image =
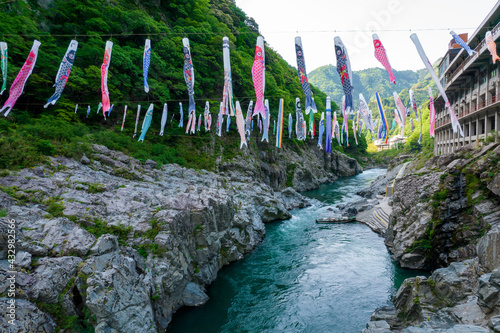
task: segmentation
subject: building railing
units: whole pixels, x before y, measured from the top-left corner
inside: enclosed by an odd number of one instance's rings
[[[455,77],[459,74],[461,70],[471,62],[474,58],[474,56],[469,56],[461,63],[453,73],[451,73],[447,81],[448,85],[452,83]],[[486,45],[486,40],[484,39],[477,45],[478,46],[474,49],[477,53],[476,57],[480,56],[479,55],[480,50]],[[495,35],[500,29],[500,21],[491,31],[492,36],[495,36]],[[495,37],[494,38],[495,41]]]
[[[458,118],[459,120],[464,117],[468,115],[482,110],[483,109],[500,101],[500,94],[496,94],[481,102],[477,105],[473,105],[473,106],[458,113]],[[446,119],[444,120],[440,120],[436,121],[436,129],[444,126],[450,123],[450,119]]]

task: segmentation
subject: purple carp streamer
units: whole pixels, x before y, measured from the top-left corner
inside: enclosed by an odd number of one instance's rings
[[[236,122],[241,141],[240,146],[241,150],[243,146],[247,146],[248,148],[245,135],[245,122],[244,120],[243,115],[239,101],[236,101]]]
[[[308,115],[311,111],[316,114],[317,108],[313,99],[311,89],[308,81],[303,50],[302,46],[301,37],[295,37],[295,47],[296,53],[298,74],[302,89],[304,93],[305,97],[305,114]]]
[[[269,106],[269,102],[266,98],[264,105],[265,103],[265,117],[261,117],[263,118],[263,135],[261,141],[262,143],[265,139],[265,141],[269,142],[268,133],[269,132],[270,120],[269,113],[270,115]]]
[[[346,112],[349,113],[353,112],[353,101],[352,94],[354,90],[352,80],[353,79],[352,74],[351,67],[347,51],[345,47],[340,38],[337,35],[334,39],[335,48],[337,63],[337,71],[339,74],[345,97],[345,104]]]
[[[325,149],[327,153],[331,153],[332,130],[332,127],[331,100],[330,96],[327,96],[326,101],[326,149]]]
[[[419,120],[417,109],[416,101],[414,96],[412,88],[411,90],[410,88],[409,93],[410,102],[412,109],[414,110],[415,116],[415,118],[418,122]]]
[[[345,104],[346,106],[345,100],[345,96],[344,94],[342,101],[343,122],[342,128],[341,141],[343,144],[344,132],[345,130],[346,137],[346,141],[347,147],[349,147],[349,143],[348,138],[349,138],[348,131],[348,116],[346,112],[346,109]]]
[[[181,128],[183,128],[183,107],[182,102],[179,102],[180,114],[180,119],[178,127]]]
[[[35,66],[38,54],[38,49],[41,44],[38,40],[34,40],[33,45],[25,62],[19,72],[10,89],[9,97],[3,106],[0,110],[0,114],[5,111],[4,115],[6,118],[14,106],[17,100],[22,93],[25,85]]]
[[[3,81],[2,86],[0,89],[0,94],[1,96],[6,89],[7,81],[7,77],[8,57],[8,47],[7,43],[3,42],[0,42],[0,53],[1,61],[2,79]]]
[[[232,85],[232,79],[230,62],[230,58],[229,37],[223,37],[223,54],[224,76],[223,99],[223,109],[222,111],[224,115],[230,114],[230,116],[234,116],[233,90]]]
[[[441,94],[445,103],[445,108],[447,108],[449,112],[450,117],[452,126],[454,133],[459,133],[461,137],[464,137],[464,134],[457,117],[455,113],[452,109],[446,94],[434,70],[427,57],[419,40],[417,35],[414,32],[410,37],[415,45],[420,57],[436,85],[437,88]]]
[[[137,132],[137,128],[140,115],[141,105],[138,105],[137,116],[136,114],[135,128],[133,136],[134,139],[135,137]]]
[[[292,113],[289,114],[288,125],[289,139],[291,139],[293,130],[293,120]]]
[[[151,43],[150,39],[146,39],[145,42],[144,52],[143,59],[143,67],[144,85],[144,89],[147,94],[149,91],[149,86],[147,81],[150,63],[151,49]]]
[[[122,122],[121,131],[123,131],[125,121],[127,113],[127,109],[128,107],[129,106],[125,105],[124,110],[123,118]]]
[[[91,108],[89,104],[88,106],[86,116],[87,119],[89,115],[89,114],[91,110]]]
[[[247,111],[246,120],[245,130],[248,139],[250,138],[250,134],[251,128],[252,117],[253,101],[250,101],[249,104]]]
[[[421,144],[422,136],[422,131],[423,127],[422,125],[423,121],[421,113],[421,108],[419,108],[420,118],[421,119],[420,124],[420,134],[419,138],[418,143]]]
[[[114,105],[113,103],[110,107],[109,111],[108,112],[108,118],[111,113],[113,109]]]
[[[297,97],[296,100],[296,131],[297,139],[300,140],[305,140],[306,138],[305,127],[304,125],[305,123],[301,109],[300,98]]]
[[[153,115],[153,111],[154,105],[151,103],[149,107],[146,112],[143,122],[141,130],[141,134],[138,140],[139,141],[144,141],[145,136],[151,124],[152,119]]]
[[[387,57],[387,55],[386,51],[379,38],[377,34],[373,34],[372,36],[375,49],[375,57],[384,67],[387,71],[389,75],[389,81],[392,83],[396,84],[396,79],[393,73],[392,68]]]
[[[324,134],[325,117],[324,112],[322,112],[319,124],[319,129],[318,144],[317,144],[320,150],[324,149],[323,148],[322,144],[323,132]]]
[[[384,139],[385,143],[386,144],[387,144],[389,133],[387,121],[383,107],[382,103],[381,102],[379,93],[377,91],[376,96],[376,100],[380,115],[380,124],[378,130],[378,134],[377,138],[380,139]]]
[[[264,40],[262,36],[257,37],[257,43],[255,53],[254,62],[252,68],[252,76],[256,98],[256,102],[254,111],[253,115],[259,114],[264,120],[266,117],[266,112],[264,104],[265,78],[265,61],[264,44]]]
[[[54,105],[60,97],[69,77],[73,64],[75,57],[76,51],[78,46],[78,42],[76,40],[72,40],[69,45],[60,65],[57,75],[56,75],[54,87],[56,88],[55,93],[48,99],[47,104],[43,105],[46,109],[50,104]]]
[[[458,45],[459,44],[469,55],[470,56],[474,56],[472,55],[477,54],[477,52],[471,49],[463,39],[452,30],[450,33]]]
[[[184,65],[183,69],[184,73],[184,77],[187,87],[189,98],[188,114],[189,114],[191,118],[191,114],[195,115],[195,109],[194,90],[195,78],[194,71],[190,49],[189,38],[182,38],[183,45],[184,61]],[[193,126],[193,133],[194,131],[194,124]]]
[[[107,82],[108,78],[108,74],[111,57],[113,45],[112,41],[107,41],[106,43],[104,56],[102,65],[101,66],[101,82],[102,104],[103,115],[106,120],[106,112],[108,112],[110,107],[110,102],[108,86]]]
[[[164,103],[162,114],[161,123],[161,127],[159,135],[162,136],[163,136],[164,132],[164,130],[168,117],[168,107],[167,103]]]
[[[76,104],[74,113],[76,114],[78,109],[78,104]]]
[[[230,128],[231,121],[231,117],[228,113],[227,118],[227,123],[226,132],[229,132]]]

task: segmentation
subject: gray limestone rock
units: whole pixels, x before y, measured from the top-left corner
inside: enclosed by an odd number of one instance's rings
[[[204,288],[197,284],[192,282],[191,282],[186,285],[182,295],[184,305],[189,306],[199,306],[207,302],[208,301],[208,297],[205,292]]]
[[[22,251],[18,251],[16,254],[15,258],[14,265],[18,267],[27,269],[28,268],[31,266],[32,255],[28,252]]]
[[[26,292],[29,298],[41,301],[47,303],[57,303],[59,295],[68,284],[71,279],[76,276],[77,267],[83,260],[78,257],[66,257],[50,258],[46,257],[38,260],[36,269],[32,275],[33,280]]]
[[[91,272],[87,280],[86,299],[86,304],[92,314],[96,316],[98,326],[104,333],[108,327],[120,332],[156,332],[153,311],[151,304],[151,287],[144,275],[139,273],[134,259],[126,255],[115,252],[88,259],[82,268],[82,272]]]
[[[475,267],[478,260],[469,260],[462,262],[457,262],[451,263],[448,267],[435,270],[432,274],[432,278],[434,282],[433,292],[440,298],[444,300],[448,306],[454,306],[464,299],[469,295],[471,295],[476,288],[478,275]]]
[[[477,244],[477,255],[479,259],[480,264],[485,267],[487,271],[491,271],[500,265],[500,227],[495,227],[489,231],[486,235],[480,238]]]
[[[118,238],[117,236],[108,234],[105,234],[98,238],[94,245],[90,250],[90,254],[93,255],[102,255],[107,253],[116,251],[119,249]]]
[[[490,191],[494,193],[498,196],[500,196],[500,174],[497,174],[493,179],[487,186]]]
[[[9,307],[13,307],[9,298],[0,298],[0,313],[3,313],[0,317],[0,331],[7,333],[50,333],[55,332],[56,324],[52,318],[43,312],[34,304],[29,301],[20,299],[15,299],[15,322],[16,326],[11,325],[9,322],[10,318],[5,314],[9,314]]]
[[[377,320],[379,321],[371,321],[367,323],[366,328],[361,331],[363,333],[388,333],[392,332],[389,325],[386,321],[382,320]]]

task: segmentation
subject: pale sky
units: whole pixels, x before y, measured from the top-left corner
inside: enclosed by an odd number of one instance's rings
[[[453,30],[457,33],[473,33],[497,2],[496,0],[359,0],[347,0],[341,1],[323,0],[236,0],[237,6],[258,23],[260,31],[268,45],[280,54],[290,64],[296,68],[294,40],[295,36],[301,36],[307,71],[309,72],[323,65],[335,64],[333,37],[340,36],[347,49],[353,70],[359,70],[375,67],[384,67],[375,59],[372,34],[377,33],[386,50],[391,66],[397,70],[416,70],[424,67],[413,43],[409,37],[413,31],[417,34],[430,61],[433,62],[444,55],[451,37],[448,30]],[[419,29],[444,29],[442,30],[423,31]],[[403,31],[383,31],[385,30],[405,30]]]

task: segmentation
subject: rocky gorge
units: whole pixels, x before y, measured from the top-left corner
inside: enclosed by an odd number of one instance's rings
[[[406,164],[403,175],[394,180],[394,193],[391,201],[392,211],[385,241],[394,260],[404,268],[430,270],[430,276],[420,276],[405,280],[393,298],[394,306],[378,308],[363,332],[500,332],[500,253],[499,249],[500,217],[500,145],[496,143],[483,144],[477,147],[475,143],[459,148],[452,154],[436,156],[426,162],[415,159]]]
[[[189,169],[172,164],[159,167],[153,160],[141,162],[122,153],[94,144],[91,154],[78,160],[62,157],[50,157],[44,165],[13,171],[2,171],[0,183],[0,308],[5,314],[10,301],[7,297],[10,286],[8,277],[15,275],[16,325],[15,331],[4,316],[0,320],[1,331],[24,332],[84,331],[107,332],[165,332],[173,312],[183,306],[197,306],[207,301],[205,287],[214,281],[221,266],[240,259],[265,237],[265,222],[290,218],[288,210],[310,204],[296,190],[310,189],[343,176],[359,173],[362,169],[356,161],[340,153],[328,156],[323,152],[291,152],[279,154],[272,151],[259,152],[259,158],[246,157],[235,161],[220,163],[218,173]],[[13,224],[16,237],[14,272],[9,266],[7,254],[9,229]]]

